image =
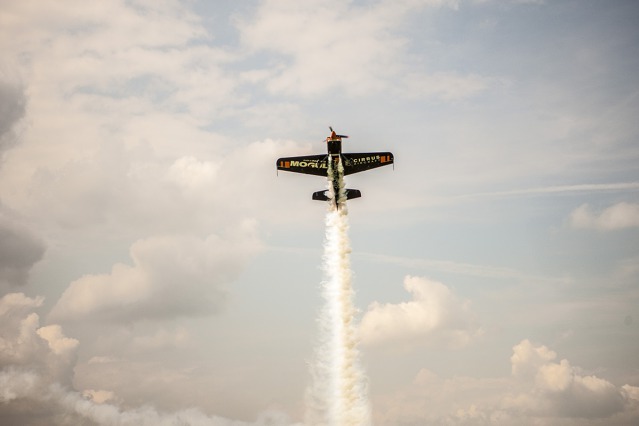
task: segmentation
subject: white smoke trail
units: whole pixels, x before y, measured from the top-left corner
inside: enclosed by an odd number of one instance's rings
[[[342,163],[338,163],[339,194],[337,194],[339,210],[332,201],[326,216],[326,236],[324,256],[324,269],[323,296],[326,301],[319,318],[320,340],[315,362],[312,366],[313,384],[309,393],[310,398],[306,422],[310,425],[351,426],[367,426],[371,423],[365,376],[359,362],[356,332],[354,323],[355,311],[353,304],[353,291],[351,283],[350,254],[350,245],[348,235],[348,213],[346,207],[346,192],[344,184]],[[335,197],[333,183],[329,180],[329,192],[331,200]],[[332,176],[331,164],[329,163],[328,176]]]

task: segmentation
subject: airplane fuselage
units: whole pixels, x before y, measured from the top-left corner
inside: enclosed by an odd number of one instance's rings
[[[327,138],[327,146],[328,154],[331,155],[337,155],[341,154],[342,146],[342,142],[341,138],[337,137],[333,138]]]

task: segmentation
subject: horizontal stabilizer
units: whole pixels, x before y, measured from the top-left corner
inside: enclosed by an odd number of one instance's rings
[[[327,194],[328,191],[326,190],[322,191],[313,192],[312,197],[313,200],[324,201],[328,201],[329,199],[326,194]]]
[[[347,200],[349,199],[360,198],[361,196],[361,191],[356,189],[346,189],[346,194]]]
[[[317,191],[312,194],[312,199],[322,201],[329,201],[330,199],[328,196],[328,190],[324,190],[322,191]],[[347,200],[361,197],[361,191],[356,189],[346,189],[346,196]]]

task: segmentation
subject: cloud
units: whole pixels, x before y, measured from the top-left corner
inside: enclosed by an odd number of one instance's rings
[[[72,388],[78,340],[66,337],[60,325],[39,326],[39,317],[34,311],[42,306],[43,298],[30,298],[21,293],[10,293],[0,299],[0,423],[8,424],[66,426],[77,425],[171,425],[180,424],[222,426],[280,426],[293,424],[286,415],[276,410],[267,410],[258,415],[254,422],[236,421],[213,415],[208,415],[195,408],[166,413],[149,406],[124,409],[119,405],[121,400],[113,391],[102,389],[87,389],[79,391]],[[112,360],[101,358],[96,363],[108,363]]]
[[[28,0],[3,7],[3,24],[0,30],[0,46],[7,57],[15,60],[5,66],[25,81],[22,86],[0,76],[0,132],[5,133],[24,113],[25,93],[29,93],[29,106],[25,120],[29,124],[20,135],[20,142],[0,171],[0,191],[3,203],[45,225],[87,229],[115,222],[122,233],[122,226],[137,220],[136,228],[154,222],[158,211],[170,212],[163,217],[193,224],[180,209],[182,204],[159,186],[168,167],[178,158],[195,158],[202,163],[217,155],[224,138],[202,128],[220,116],[220,109],[231,108],[236,102],[236,73],[225,68],[235,56],[204,42],[211,36],[200,20],[180,1],[117,1],[93,6],[76,0],[61,6]]]
[[[362,319],[359,330],[363,344],[378,344],[391,341],[405,341],[421,343],[426,342],[442,341],[453,346],[459,346],[467,344],[470,340],[482,332],[472,318],[469,301],[460,301],[454,293],[443,284],[426,278],[406,276],[404,280],[404,287],[413,297],[412,301],[395,304],[374,302],[368,308]]]
[[[17,140],[13,130],[15,126],[25,114],[26,106],[26,96],[23,88],[20,84],[10,81],[4,73],[0,69],[0,163],[1,161],[3,152],[14,144]]]
[[[14,286],[26,284],[30,268],[42,258],[45,250],[43,242],[25,227],[10,217],[8,209],[4,208],[2,201],[0,199],[0,292],[5,287],[10,288]],[[0,68],[0,168],[2,167],[4,151],[14,146],[18,141],[14,128],[24,115],[26,107],[26,95],[22,86],[8,78],[4,70]]]
[[[0,299],[0,314],[3,318],[0,339],[0,364],[4,365],[9,363],[16,364],[20,364],[27,361],[32,358],[37,358],[33,353],[42,350],[44,342],[34,333],[39,324],[39,318],[37,314],[30,312],[35,308],[41,306],[43,301],[41,298],[34,299],[26,297],[23,293],[11,293],[4,296]]]
[[[211,426],[278,426],[293,425],[285,414],[275,411],[267,411],[259,415],[255,422],[237,421],[213,415],[208,415],[197,409],[187,409],[169,413],[163,413],[154,408],[149,406],[125,410],[116,405],[105,403],[100,404],[84,398],[78,392],[69,392],[61,388],[53,387],[48,395],[58,410],[65,410],[67,416],[71,416],[71,421],[66,420],[55,424],[64,425],[75,425],[79,421],[84,422],[88,420],[97,425],[148,426],[194,425]]]
[[[580,206],[572,212],[569,218],[569,225],[575,228],[593,229],[605,231],[639,227],[639,204],[635,203],[621,202],[607,208],[600,212],[595,212],[590,205],[584,204]]]
[[[271,91],[291,94],[316,95],[331,89],[338,89],[353,93],[362,93],[368,90],[378,89],[384,76],[393,65],[391,60],[402,42],[388,33],[394,17],[381,15],[379,8],[355,7],[343,2],[318,2],[302,3],[291,1],[263,1],[252,18],[238,22],[243,42],[249,49],[275,52],[282,55],[281,65],[273,67],[267,83]]]
[[[94,402],[98,404],[102,404],[108,402],[117,402],[115,393],[111,391],[100,390],[86,389],[81,393],[84,398]]]
[[[207,426],[280,426],[293,425],[288,416],[276,410],[266,411],[258,415],[255,421],[238,421],[214,415],[208,415],[197,409],[192,408],[170,412],[163,412],[151,406],[124,409],[112,401],[114,397],[111,392],[89,390],[82,392],[73,391],[54,383],[43,387],[37,386],[39,378],[32,373],[8,370],[0,372],[0,384],[3,390],[0,397],[9,396],[0,406],[0,419],[7,424],[62,426],[97,426],[101,425],[146,426],[198,425]]]
[[[564,283],[570,279],[563,277],[554,277],[532,276],[512,268],[496,266],[474,264],[435,259],[402,257],[398,256],[382,255],[374,253],[359,252],[357,255],[371,260],[377,262],[381,262],[398,265],[406,268],[427,270],[432,271],[432,270],[463,275],[496,279],[534,280],[538,282]]]
[[[503,402],[506,409],[521,413],[529,413],[535,416],[547,416],[581,418],[605,418],[624,411],[626,404],[631,402],[630,394],[605,380],[591,375],[585,376],[565,359],[555,362],[556,354],[544,346],[535,346],[528,340],[524,340],[513,348],[514,355],[511,359],[513,375],[516,379],[521,381],[525,388],[525,392],[505,397]]]
[[[243,227],[239,225],[229,237],[223,237],[213,234],[204,239],[188,236],[155,237],[136,241],[130,248],[133,265],[116,263],[109,274],[86,275],[71,283],[52,310],[50,316],[53,321],[103,320],[107,321],[126,322],[152,318],[159,319],[208,314],[219,310],[224,302],[228,284],[236,278],[248,256],[258,248],[252,225],[247,224]]]
[[[588,192],[594,193],[605,192],[634,191],[639,189],[639,182],[620,182],[616,183],[596,184],[561,185],[555,186],[540,187],[493,192],[470,194],[459,196],[459,198],[492,197],[510,197],[534,195],[554,194],[571,193]]]
[[[556,358],[556,353],[548,349],[546,346],[534,347],[532,345],[528,340],[524,340],[513,348],[513,354],[511,357],[511,369],[513,376],[520,377],[534,377],[534,373],[542,366]]]
[[[171,166],[168,172],[168,178],[174,182],[187,192],[201,191],[203,187],[211,187],[215,183],[219,166],[213,162],[207,161],[201,161],[191,155],[177,159]]]
[[[38,314],[33,311],[43,304],[43,298],[30,298],[21,293],[9,293],[0,299],[0,367],[4,375],[2,381],[6,382],[4,398],[8,401],[18,397],[21,391],[43,386],[41,381],[53,381],[67,385],[70,381],[69,374],[74,364],[78,340],[66,337],[59,326],[55,325],[40,327]],[[10,380],[10,376],[17,376],[17,380]]]
[[[44,243],[23,226],[3,214],[2,206],[0,204],[0,289],[4,286],[12,287],[26,284],[31,267],[41,259],[45,251]]]
[[[262,81],[271,92],[297,96],[314,96],[332,92],[344,93],[350,96],[359,96],[391,91],[406,97],[425,96],[452,100],[473,95],[487,87],[489,81],[479,76],[466,76],[454,73],[411,73],[407,76],[408,65],[405,61],[408,40],[399,34],[405,19],[426,7],[457,7],[458,2],[442,0],[428,1],[385,1],[362,5],[356,3],[336,1],[315,1],[302,3],[293,1],[262,1],[253,16],[239,20],[237,25],[240,30],[243,44],[252,52],[269,51],[280,60],[273,62],[267,72],[260,74],[258,81]],[[256,72],[251,72],[251,76],[257,77]]]
[[[8,5],[7,12],[13,17],[0,29],[11,35],[11,43],[1,44],[9,36],[0,38],[0,45],[9,57],[30,59],[12,64],[20,72],[29,76],[30,113],[42,119],[48,114],[54,122],[70,116],[69,110],[77,110],[76,115],[98,113],[103,117],[106,125],[122,129],[122,121],[133,115],[145,115],[152,111],[162,111],[203,126],[232,115],[235,107],[247,105],[247,99],[237,93],[242,84],[234,64],[244,59],[238,50],[218,47],[212,43],[217,28],[207,27],[189,6],[180,1],[149,2],[145,1],[116,1],[101,5],[90,5],[75,1],[73,6],[41,5],[31,0],[26,0],[23,5]]]
[[[153,335],[134,337],[131,343],[131,347],[139,351],[151,351],[164,350],[184,345],[188,341],[190,336],[188,330],[181,328],[174,331],[162,329],[158,329]]]
[[[421,370],[409,387],[399,392],[376,401],[376,424],[382,425],[402,423],[408,425],[428,424],[445,425],[559,425],[571,426],[584,425],[632,425],[639,419],[639,388],[629,385],[617,386],[602,378],[586,374],[565,359],[557,361],[557,353],[543,345],[536,345],[525,339],[513,347],[511,362],[511,377],[479,378],[458,376],[450,378],[442,378],[427,369]]]

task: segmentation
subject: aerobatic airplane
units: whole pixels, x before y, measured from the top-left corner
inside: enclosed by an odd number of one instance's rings
[[[337,134],[330,126],[331,135],[326,140],[328,154],[278,158],[277,163],[277,170],[322,176],[327,177],[333,184],[333,194],[339,194],[339,164],[343,165],[343,174],[347,175],[395,163],[392,152],[342,153],[342,139],[349,137]],[[328,190],[314,192],[312,196],[313,200],[329,201]],[[361,197],[361,192],[356,189],[345,189],[346,200]],[[339,209],[338,196],[333,196],[335,205]],[[327,175],[331,169],[332,176]],[[332,162],[332,167],[329,168],[329,162]]]

